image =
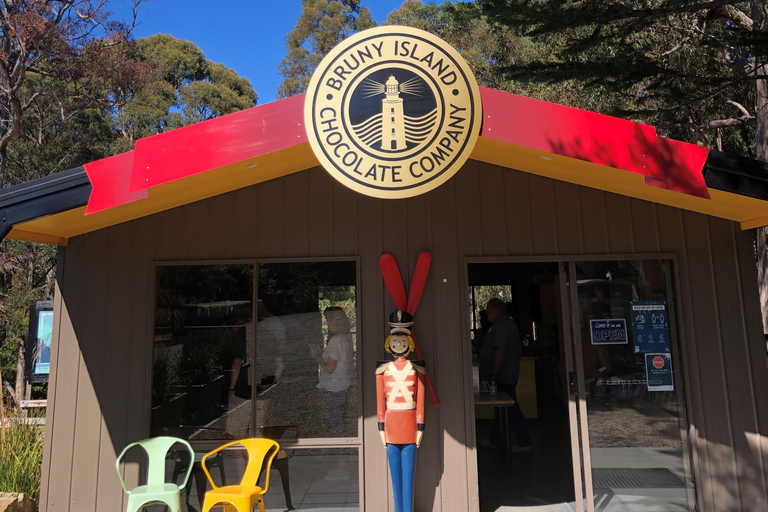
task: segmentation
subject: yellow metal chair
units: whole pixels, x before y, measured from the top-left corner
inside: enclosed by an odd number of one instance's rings
[[[278,443],[269,439],[253,438],[235,441],[224,445],[205,455],[202,460],[202,467],[213,489],[205,493],[202,512],[208,512],[215,507],[223,507],[226,512],[252,512],[254,504],[258,504],[260,512],[264,512],[263,494],[267,492],[269,485],[269,478],[272,461],[280,449]],[[237,445],[241,445],[246,449],[248,456],[247,464],[240,485],[217,487],[205,465],[207,458],[225,449]],[[264,465],[266,475],[264,488],[257,486],[259,476]]]

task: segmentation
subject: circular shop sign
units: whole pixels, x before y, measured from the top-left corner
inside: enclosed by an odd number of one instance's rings
[[[475,78],[464,59],[457,51],[432,34],[412,28],[387,26],[370,29],[344,40],[324,58],[312,78],[307,92],[304,117],[311,147],[324,168],[337,180],[360,193],[381,198],[402,198],[415,196],[434,189],[452,177],[469,157],[479,134],[482,117],[481,99]]]

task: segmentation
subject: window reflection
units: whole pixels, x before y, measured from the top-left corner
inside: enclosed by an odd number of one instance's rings
[[[253,309],[253,267],[249,265],[158,266],[156,276],[154,355],[152,395],[152,435],[172,435],[186,439],[231,439],[248,436],[251,431],[251,391],[248,374],[253,363],[251,318]]]
[[[300,510],[323,512],[359,510],[359,450],[355,448],[281,450],[272,462],[268,491],[264,497],[265,508],[269,511]],[[207,468],[217,486],[236,485],[242,477],[247,463],[247,457],[242,449],[224,451],[206,461]],[[199,462],[194,465],[189,482],[181,494],[182,512],[199,512],[202,508],[203,497],[209,485]],[[181,485],[188,462],[184,457],[184,452],[172,453],[166,460],[165,469],[166,481]],[[265,486],[266,470],[259,477],[258,485]],[[151,510],[164,510],[163,507],[155,506]]]
[[[578,285],[585,381],[588,387],[588,409],[592,432],[590,440],[593,447],[609,446],[660,446],[682,450],[681,430],[684,426],[684,418],[678,390],[663,391],[655,390],[647,380],[646,353],[668,353],[676,346],[669,341],[669,326],[665,331],[668,337],[664,343],[641,343],[642,335],[634,331],[638,320],[632,317],[635,304],[656,304],[663,311],[669,311],[671,294],[667,287],[670,262],[663,260],[622,260],[578,264]],[[627,339],[608,344],[597,344],[590,332],[590,319],[624,319],[628,333]],[[612,415],[614,424],[620,416],[624,423],[612,433],[603,432],[601,415]],[[646,423],[652,423],[654,427],[650,434],[639,432]],[[613,411],[623,409],[627,414],[619,416]],[[634,411],[644,417],[632,417]]]
[[[356,360],[356,270],[354,262],[296,262],[259,264],[259,316],[256,328],[257,374],[258,390],[256,418],[259,427],[294,426],[300,438],[357,437],[358,402]]]
[[[577,262],[578,307],[581,327],[582,355],[593,482],[596,503],[604,502],[633,503],[644,509],[671,510],[694,510],[694,505],[688,445],[684,437],[687,427],[679,370],[671,357],[678,349],[674,330],[667,320],[674,310],[671,261],[650,259],[588,262]],[[596,325],[607,322],[620,327],[625,333],[609,337],[597,331]],[[651,473],[655,476],[653,481],[632,480]],[[636,488],[626,489],[626,484],[618,481],[619,476],[623,482],[637,481]]]

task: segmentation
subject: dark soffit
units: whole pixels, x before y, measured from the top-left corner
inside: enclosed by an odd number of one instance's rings
[[[84,167],[80,166],[68,170],[0,190],[0,240],[4,239],[14,225],[84,206],[88,203],[92,188]]]
[[[747,158],[724,153],[712,150],[709,154],[704,166],[703,173],[707,187],[731,193],[750,197],[762,200],[768,200],[768,163]]]

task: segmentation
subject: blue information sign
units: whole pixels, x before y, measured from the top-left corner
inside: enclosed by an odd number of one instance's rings
[[[591,344],[596,345],[619,344],[628,344],[626,321],[623,319],[597,319],[590,321]]]
[[[635,353],[651,353],[670,352],[667,306],[664,301],[638,301],[631,303],[632,324]]]
[[[38,319],[37,338],[37,348],[34,363],[34,373],[39,374],[48,374],[50,366],[51,344],[53,321],[53,311],[40,311]]]

